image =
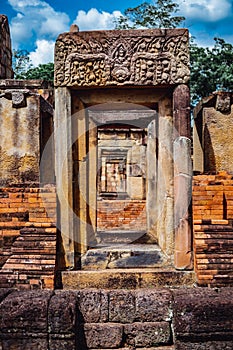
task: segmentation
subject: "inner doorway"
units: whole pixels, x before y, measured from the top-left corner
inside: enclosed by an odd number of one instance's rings
[[[99,243],[130,243],[145,235],[147,231],[147,219],[146,212],[147,162],[146,158],[147,140],[147,128],[142,128],[134,125],[117,123],[104,125],[98,127],[98,161],[97,184],[97,235]]]

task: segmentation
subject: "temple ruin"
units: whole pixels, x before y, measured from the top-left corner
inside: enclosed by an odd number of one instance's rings
[[[55,74],[54,89],[42,80],[13,80],[11,42],[7,17],[0,14],[0,185],[0,348],[4,350],[27,349],[33,350],[142,349],[175,350],[232,349],[232,284],[233,180],[232,157],[232,93],[217,92],[202,100],[195,108],[193,131],[191,135],[189,88],[189,35],[186,29],[161,29],[79,32],[76,25],[71,26],[70,32],[59,35],[55,47]]]

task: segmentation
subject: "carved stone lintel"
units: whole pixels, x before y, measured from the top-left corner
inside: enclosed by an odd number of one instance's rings
[[[61,34],[57,40],[55,50],[55,86],[78,86],[82,87],[118,85],[145,85],[178,84],[182,83],[186,84],[189,80],[189,62],[188,39],[188,31],[184,29],[162,30],[155,29],[153,30],[141,30],[88,32],[70,33]]]

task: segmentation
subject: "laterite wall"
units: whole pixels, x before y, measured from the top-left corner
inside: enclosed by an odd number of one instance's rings
[[[193,185],[193,223],[194,245],[194,255],[195,269],[199,285],[222,286],[233,286],[233,228],[232,224],[233,216],[233,176],[225,172],[221,172],[216,175],[204,175],[194,176]]]
[[[54,288],[54,282],[55,264],[56,250],[56,194],[54,186],[48,186],[44,188],[40,188],[36,185],[29,184],[31,186],[17,184],[17,187],[0,188],[0,193],[0,287],[16,287],[22,289],[33,289]]]
[[[90,289],[71,291],[17,291],[5,289],[0,289],[0,349],[5,350],[87,350],[114,349],[183,350],[203,350],[207,349],[222,350],[231,350],[233,346],[233,313],[232,288],[216,291],[206,288],[184,288],[172,290],[159,288],[151,290],[100,290]]]

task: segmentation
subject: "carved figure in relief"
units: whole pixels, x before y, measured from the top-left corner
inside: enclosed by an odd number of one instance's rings
[[[130,68],[130,59],[129,55],[127,51],[124,47],[122,43],[120,43],[115,49],[112,54],[112,60],[111,60],[113,68],[111,74],[117,81],[122,82],[126,80],[129,77],[130,73],[129,66]]]
[[[63,85],[97,86],[123,84],[150,85],[178,83],[186,83],[189,79],[189,72],[188,41],[187,32],[181,35],[167,36],[153,36],[153,34],[139,37],[133,36],[129,33],[129,37],[114,37],[114,35],[103,32],[103,37],[93,34],[93,38],[87,37],[80,33],[74,37],[64,37],[64,41],[58,41],[56,45],[55,82],[55,86]]]

